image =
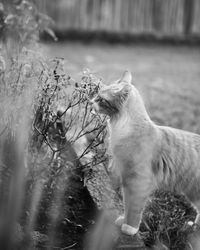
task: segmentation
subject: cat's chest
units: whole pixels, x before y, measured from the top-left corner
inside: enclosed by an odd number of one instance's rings
[[[119,126],[115,126],[111,127],[110,132],[110,143],[112,150],[119,147],[121,148],[125,147],[126,143],[127,142],[129,141],[130,143],[130,132],[128,127],[126,126],[122,127],[124,126],[117,125]]]
[[[121,161],[131,160],[132,161],[136,164],[144,159],[150,159],[152,156],[154,140],[151,138],[150,133],[146,133],[145,134],[143,130],[134,129],[126,123],[124,127],[117,126],[110,129],[110,148],[112,153],[114,157]]]
[[[115,123],[111,123],[108,125],[109,129],[110,138],[113,143],[116,143],[122,140],[127,138],[130,134],[131,132],[132,134],[132,129],[129,123],[129,122],[124,119],[120,119]]]
[[[138,150],[141,151],[140,145],[140,141],[133,137],[135,136],[129,131],[127,127],[123,129],[115,129],[111,131],[110,136],[110,148],[112,153],[114,157],[116,157],[121,160],[128,159],[132,158],[133,156]]]
[[[113,146],[116,145],[120,144],[126,140],[128,139],[128,133],[125,131],[119,130],[115,130],[117,131],[112,131],[110,134],[110,139],[111,143]]]

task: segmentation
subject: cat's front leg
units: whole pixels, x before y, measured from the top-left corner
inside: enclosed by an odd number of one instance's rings
[[[138,231],[141,217],[142,211],[145,205],[147,199],[150,194],[151,194],[152,190],[147,184],[148,183],[143,180],[138,179],[134,179],[127,183],[126,184],[128,185],[124,185],[123,189],[124,193],[124,197],[125,215],[124,222],[122,225],[122,232],[123,232],[129,235],[135,235]]]

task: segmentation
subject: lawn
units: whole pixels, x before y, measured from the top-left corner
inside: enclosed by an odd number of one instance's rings
[[[83,44],[76,42],[62,42],[58,43],[42,44],[44,52],[48,57],[65,57],[65,62],[66,72],[76,79],[80,76],[83,69],[88,68],[94,73],[102,78],[107,85],[114,80],[119,78],[122,73],[125,69],[131,70],[133,74],[134,84],[142,94],[151,117],[157,123],[161,125],[167,125],[195,132],[200,133],[200,52],[199,47],[190,46],[148,45],[125,45],[87,44]]]

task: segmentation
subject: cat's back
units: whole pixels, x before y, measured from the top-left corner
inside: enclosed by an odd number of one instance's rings
[[[186,131],[164,126],[158,126],[160,134],[160,143],[158,149],[158,153],[156,158],[159,162],[159,168],[162,169],[162,173],[161,184],[176,190],[176,191],[185,193],[186,196],[192,201],[200,200],[200,135]]]
[[[200,135],[198,134],[183,130],[165,126],[157,126],[160,132],[161,136],[161,142],[163,147],[170,148],[175,150],[176,148],[180,150],[182,149],[190,151],[194,151],[194,153],[200,153]]]
[[[159,153],[159,158],[162,162],[164,167],[166,165],[169,172],[171,172],[171,176],[174,180],[178,178],[185,182],[185,180],[198,178],[200,181],[200,135],[190,132],[178,129],[163,126],[159,126],[158,128],[160,132],[160,143],[158,151]]]

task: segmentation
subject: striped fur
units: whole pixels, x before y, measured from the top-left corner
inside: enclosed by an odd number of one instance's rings
[[[119,82],[106,87],[100,91],[99,97],[107,99],[105,103],[111,103],[108,105],[102,105],[94,100],[93,105],[97,111],[110,115],[110,147],[112,152],[113,162],[120,174],[124,195],[125,213],[122,220],[122,216],[117,222],[119,224],[127,224],[133,227],[137,228],[140,220],[140,215],[147,199],[154,190],[160,187],[173,191],[185,194],[200,210],[200,136],[196,134],[168,127],[158,126],[152,121],[147,113],[142,99],[138,91],[131,83],[131,74],[127,71]],[[114,113],[109,112],[114,109]],[[114,107],[110,110],[110,106]]]

